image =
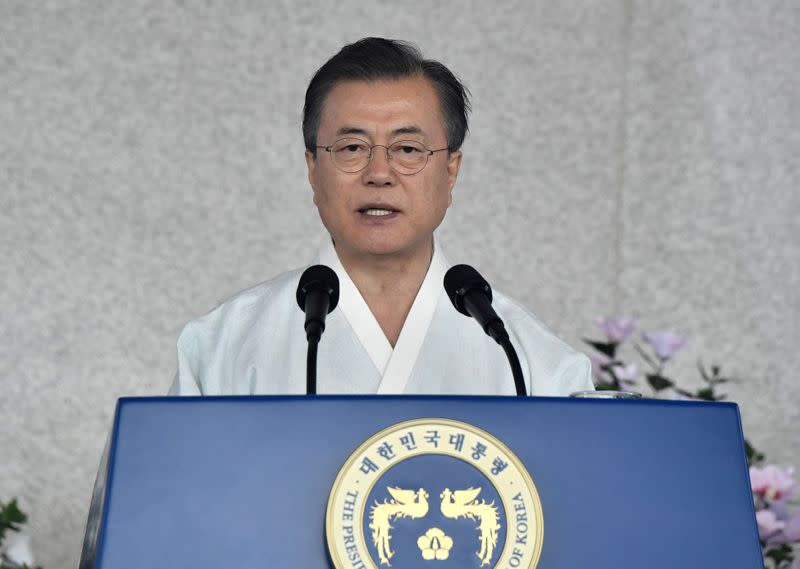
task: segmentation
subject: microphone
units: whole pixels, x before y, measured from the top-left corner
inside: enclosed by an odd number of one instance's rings
[[[307,365],[307,394],[316,394],[316,373],[317,347],[325,328],[325,320],[327,315],[334,310],[337,305],[339,296],[339,281],[335,272],[330,268],[324,265],[314,265],[305,270],[299,280],[296,297],[299,306],[306,316],[304,327],[308,342]]]
[[[526,390],[522,370],[518,357],[502,320],[492,307],[492,292],[489,283],[482,277],[478,271],[469,265],[462,264],[451,267],[444,276],[444,288],[454,307],[460,313],[477,320],[484,332],[495,340],[504,350],[508,358],[515,384],[517,396],[526,396]]]
[[[301,276],[298,285],[296,296],[299,307],[305,312],[306,316],[304,327],[309,341],[313,338],[318,342],[325,328],[325,321],[327,314],[334,310],[338,302],[339,292],[339,281],[335,271],[324,265],[315,265],[308,268]]]

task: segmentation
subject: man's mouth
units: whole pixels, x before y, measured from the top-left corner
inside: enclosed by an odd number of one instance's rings
[[[390,216],[399,212],[400,211],[384,204],[368,204],[358,210],[359,213],[370,217],[377,218]]]
[[[366,208],[359,210],[362,213],[369,216],[374,216],[379,217],[383,216],[390,215],[396,211],[394,210],[379,208]]]

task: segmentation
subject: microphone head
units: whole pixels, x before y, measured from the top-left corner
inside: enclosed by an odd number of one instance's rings
[[[339,280],[336,274],[330,267],[323,265],[314,265],[305,270],[301,276],[298,285],[296,296],[299,307],[305,312],[306,305],[305,302],[307,294],[314,290],[321,290],[327,293],[329,297],[328,313],[334,310],[337,305],[339,297]]]
[[[447,294],[457,311],[467,316],[471,316],[464,306],[464,296],[471,291],[478,291],[487,296],[490,304],[492,300],[492,292],[489,283],[482,277],[478,271],[471,266],[464,264],[460,264],[452,267],[446,272],[444,279],[444,287]]]

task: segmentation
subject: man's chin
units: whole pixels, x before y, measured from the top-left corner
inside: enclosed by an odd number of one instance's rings
[[[359,242],[340,246],[336,241],[336,247],[337,251],[340,255],[344,254],[350,257],[356,258],[381,260],[400,259],[407,259],[412,258],[416,255],[424,255],[429,254],[430,249],[419,244],[385,239],[387,240],[371,240],[363,242]]]

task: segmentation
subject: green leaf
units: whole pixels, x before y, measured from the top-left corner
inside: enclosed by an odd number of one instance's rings
[[[747,460],[749,466],[753,466],[760,463],[765,459],[765,455],[754,448],[746,438],[744,441]]]
[[[19,508],[16,499],[12,499],[8,504],[4,506],[0,503],[0,523],[11,525],[14,524],[23,524],[27,521],[27,517]],[[19,528],[11,528],[17,530]]]
[[[4,505],[0,501],[0,545],[3,541],[3,539],[7,530],[19,531],[20,525],[25,523],[27,520],[27,516],[18,508],[17,499],[12,499],[9,503]]]
[[[724,399],[725,395],[719,395],[715,394],[713,387],[710,387],[701,389],[696,392],[695,398],[706,401],[720,401]]]
[[[655,391],[660,391],[674,386],[674,382],[658,374],[648,374],[646,378],[648,382]]]
[[[794,558],[792,547],[786,544],[781,544],[783,545],[773,547],[765,553],[765,557],[773,560],[775,564],[775,567],[783,567],[782,563],[791,563]]]
[[[612,343],[596,341],[584,338],[583,341],[610,358],[614,360],[618,343],[610,342]]]

